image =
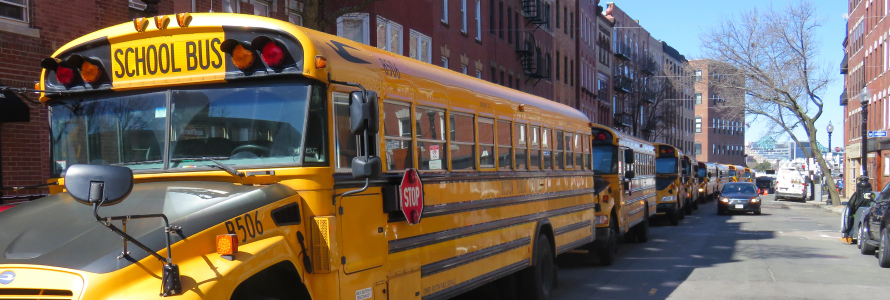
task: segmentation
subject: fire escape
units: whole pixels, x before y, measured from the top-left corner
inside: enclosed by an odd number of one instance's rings
[[[539,81],[550,76],[549,68],[535,40],[534,33],[542,24],[547,24],[549,20],[548,12],[545,11],[541,0],[522,0],[523,15],[528,20],[528,24],[533,24],[537,25],[534,30],[527,32],[523,32],[520,39],[517,43],[516,51],[519,56],[520,61],[523,72],[526,76],[527,80],[536,79],[535,84]]]

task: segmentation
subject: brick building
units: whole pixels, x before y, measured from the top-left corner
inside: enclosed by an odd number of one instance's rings
[[[737,78],[738,70],[711,60],[692,60],[689,65],[694,69],[694,128],[695,144],[694,149],[697,160],[702,161],[741,165],[745,165],[745,145],[744,136],[746,127],[744,116],[744,92],[740,89],[727,88],[743,83]]]
[[[635,21],[610,2],[605,10],[597,0],[414,0],[407,6],[404,1],[384,0],[359,8],[337,18],[324,31],[525,92],[572,106],[587,114],[593,122],[619,126],[639,137],[644,130],[641,125],[650,112],[629,101],[643,101],[643,88],[633,88],[654,75],[645,65],[654,56],[655,40]],[[70,1],[49,0],[23,0],[21,5],[0,2],[5,13],[0,18],[0,85],[32,88],[40,73],[39,60],[51,55],[57,48],[75,38],[102,28],[129,21],[136,17],[179,12],[226,12],[262,15],[302,25],[312,20],[305,12],[314,11],[301,0],[87,0]],[[9,187],[39,184],[48,179],[50,162],[47,111],[38,105],[31,104],[27,109],[27,122],[6,118],[0,121],[0,185]],[[339,10],[345,2],[330,0],[322,10],[322,14]],[[43,193],[34,190],[17,192],[21,194]]]
[[[675,49],[662,41],[660,45],[663,52],[661,63],[662,72],[665,76],[665,85],[662,92],[665,96],[668,111],[665,124],[668,130],[659,135],[663,140],[659,141],[677,146],[686,154],[694,153],[693,118],[694,114],[692,68],[686,58]]]
[[[844,91],[840,97],[840,105],[844,107],[845,167],[846,195],[852,193],[855,189],[856,178],[861,175],[862,111],[861,97],[864,88],[868,89],[867,99],[868,111],[866,130],[871,131],[886,130],[890,129],[888,99],[888,90],[890,83],[886,75],[890,68],[887,51],[890,46],[890,36],[888,30],[890,23],[886,18],[890,6],[886,1],[848,0],[848,17],[846,27],[846,37],[843,43],[844,53],[840,73],[844,75]],[[866,138],[867,155],[865,164],[873,189],[879,189],[890,180],[890,138]]]

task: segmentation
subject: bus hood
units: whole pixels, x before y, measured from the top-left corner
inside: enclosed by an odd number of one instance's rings
[[[128,248],[131,259],[116,259],[123,251],[123,239],[95,220],[92,207],[77,202],[65,192],[20,205],[0,213],[0,264],[27,264],[53,266],[97,273],[107,273],[123,268],[149,255],[131,243]],[[120,204],[99,208],[99,216],[111,216],[165,213],[172,225],[182,226],[182,235],[187,237],[210,227],[258,208],[296,194],[294,190],[280,184],[261,186],[246,186],[220,182],[177,181],[135,184],[132,193]],[[127,221],[127,233],[156,251],[165,248],[164,222],[159,218]],[[172,235],[172,243],[182,240],[179,236]],[[120,222],[113,223],[121,229]],[[173,255],[174,263],[177,257],[175,251]]]

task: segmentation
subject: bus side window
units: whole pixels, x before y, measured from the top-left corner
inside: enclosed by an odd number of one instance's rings
[[[487,169],[494,168],[496,163],[495,158],[494,119],[488,118],[478,117],[477,129],[478,128],[479,169]]]
[[[420,171],[421,170],[445,171],[448,167],[443,164],[447,155],[445,139],[445,111],[442,109],[422,107],[419,106],[415,108],[415,120],[417,136],[417,150],[419,154],[418,161]]]
[[[527,144],[528,142],[526,128],[527,130],[527,125],[519,123],[514,123],[513,130],[513,140],[515,145],[514,152],[514,158],[516,166],[516,171],[524,171],[528,169],[528,161],[527,154],[528,156]]]
[[[565,169],[565,159],[564,154],[566,146],[564,142],[564,132],[560,130],[556,130],[553,135],[554,139],[555,148],[554,163],[554,169]]]
[[[574,153],[575,149],[573,141],[573,133],[566,132],[564,137],[565,145],[565,163],[566,169],[574,169]]]
[[[529,140],[530,144],[529,167],[530,170],[541,170],[541,161],[542,157],[541,144],[540,133],[541,135],[540,127],[535,126],[531,126],[530,129]]]
[[[583,146],[582,138],[587,138],[580,134],[574,134],[574,144],[573,148],[575,152],[575,163],[579,165],[575,168],[582,171],[586,166],[586,162],[583,157],[583,152],[586,150]]]
[[[335,148],[335,170],[342,172],[351,172],[351,165],[352,159],[358,155],[358,137],[352,134],[349,127],[349,108],[348,106],[349,98],[348,94],[340,93],[332,93],[334,118]]]
[[[384,118],[385,150],[386,171],[404,170],[413,167],[412,140],[412,127],[411,109],[408,103],[385,100],[383,107]]]
[[[547,170],[552,169],[553,158],[550,139],[551,137],[551,130],[548,128],[543,128],[541,137],[543,153],[542,158],[542,169]]]
[[[472,115],[457,114],[449,111],[450,148],[451,170],[455,171],[460,170],[475,170],[476,166],[475,156],[475,131],[474,127],[475,121]]]
[[[497,133],[498,155],[498,162],[499,170],[512,170],[513,158],[511,134],[511,128],[512,126],[510,121],[499,120],[497,123]]]
[[[327,125],[326,92],[324,87],[317,85],[311,90],[309,104],[309,111],[307,115],[307,128],[309,128],[305,134],[305,140],[303,160],[305,165],[310,165],[314,164],[328,166],[327,161],[328,151],[327,136]],[[273,145],[271,153],[282,152],[276,149],[277,145]]]

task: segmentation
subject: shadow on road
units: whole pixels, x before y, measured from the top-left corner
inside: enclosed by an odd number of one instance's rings
[[[596,259],[577,251],[560,255],[556,261],[559,267],[559,281],[553,299],[666,299],[696,268],[707,268],[720,264],[736,262],[741,259],[777,258],[801,259],[821,257],[806,247],[762,246],[751,254],[745,254],[743,241],[775,239],[776,232],[767,230],[751,231],[741,230],[741,226],[746,223],[735,216],[717,216],[715,203],[704,204],[692,215],[686,217],[679,226],[670,226],[662,220],[653,219],[650,240],[646,243],[620,243],[618,257],[612,266],[601,266]],[[515,294],[509,286],[490,284],[460,296],[455,299],[513,299]],[[755,215],[741,216],[744,220],[755,220],[769,215]]]

